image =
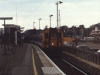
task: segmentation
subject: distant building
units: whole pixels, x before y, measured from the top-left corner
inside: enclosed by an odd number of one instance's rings
[[[25,36],[27,36],[31,38],[36,35],[42,34],[44,30],[38,30],[34,29],[31,29],[27,30],[23,33],[25,33]]]
[[[88,35],[93,36],[95,37],[96,35],[100,36],[100,23],[90,26],[90,34]]]

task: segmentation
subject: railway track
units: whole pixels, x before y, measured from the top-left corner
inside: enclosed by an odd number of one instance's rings
[[[49,56],[52,54],[47,54],[50,59],[63,71],[66,75],[96,75],[92,73],[81,67],[79,67],[79,66],[74,64],[74,63],[64,59],[61,57],[59,58],[55,56]]]
[[[66,75],[96,75],[84,69],[83,68],[76,65],[72,62],[62,58],[64,56],[62,56],[59,58],[50,54],[46,53],[51,60],[63,71]],[[63,47],[62,50],[64,50]],[[43,50],[42,47],[41,49]]]
[[[83,68],[76,65],[71,62],[70,62],[66,60],[63,59],[61,60],[68,64],[73,68],[81,73],[80,75],[83,75],[81,74],[86,75],[96,75],[92,73]]]
[[[78,66],[68,61],[61,58],[62,59],[52,58],[50,57],[53,62],[67,75],[96,75],[94,74],[93,74],[87,71],[82,68],[78,67]]]

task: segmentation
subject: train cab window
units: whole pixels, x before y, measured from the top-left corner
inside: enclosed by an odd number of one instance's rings
[[[61,38],[61,33],[58,33],[58,38]]]
[[[53,33],[52,32],[51,37],[55,37],[55,34]]]
[[[45,39],[49,38],[48,37],[48,33],[45,33]]]

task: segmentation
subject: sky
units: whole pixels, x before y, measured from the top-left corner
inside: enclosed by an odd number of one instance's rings
[[[21,25],[19,26],[24,27],[24,30],[31,29],[33,29],[33,22],[35,22],[34,25],[36,29],[39,29],[39,18],[43,19],[41,20],[40,21],[40,28],[43,29],[44,29],[46,25],[49,27],[50,27],[50,17],[48,16],[53,15],[51,18],[51,27],[57,27],[57,7],[56,3],[60,1],[56,0],[0,0],[0,17],[13,17],[13,20],[6,20],[6,24],[12,24]],[[94,24],[100,23],[100,0],[61,0],[62,4],[58,4],[58,10],[60,10],[60,21],[59,25],[61,26],[66,25],[69,27],[74,26],[72,25],[78,26],[83,24],[86,28],[89,27]],[[3,28],[2,24],[5,22],[2,20],[0,20],[0,28]]]

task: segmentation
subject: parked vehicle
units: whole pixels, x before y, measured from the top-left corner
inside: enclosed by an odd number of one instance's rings
[[[100,54],[100,49],[96,52],[94,53],[96,54]]]
[[[63,42],[63,45],[66,46],[71,46],[73,45],[66,42]]]
[[[90,49],[88,46],[84,45],[79,45],[81,46],[76,46],[76,48],[80,50],[87,51]]]
[[[91,48],[85,45],[80,45],[75,47],[77,48],[77,49],[85,51],[94,53],[98,51],[100,49],[95,48]]]

